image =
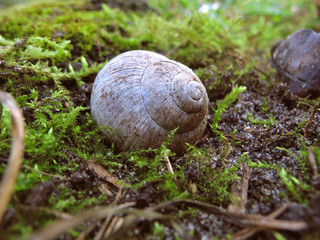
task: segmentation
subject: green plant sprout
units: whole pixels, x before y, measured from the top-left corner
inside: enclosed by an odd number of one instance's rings
[[[252,124],[259,125],[269,126],[273,126],[277,124],[277,123],[276,119],[271,115],[273,114],[269,114],[269,119],[262,119],[254,118],[251,113],[248,113],[248,117]]]
[[[217,109],[214,109],[212,108],[214,112],[214,117],[212,123],[210,124],[209,125],[212,131],[217,134],[220,135],[220,138],[223,139],[225,138],[222,133],[218,130],[219,128],[219,122],[221,119],[222,115],[233,102],[237,100],[239,94],[245,91],[246,89],[246,87],[242,86],[235,86],[231,89],[233,90],[221,101],[217,102]]]
[[[261,109],[264,113],[265,112],[269,110],[268,105],[268,103],[266,97],[263,96],[262,98],[263,102]]]
[[[292,176],[283,168],[282,168],[279,173],[279,175],[283,183],[291,194],[293,198],[297,199],[297,201],[307,206],[309,205],[308,199],[307,199],[303,193],[303,191],[307,191],[310,190],[310,185],[303,183],[293,176]]]

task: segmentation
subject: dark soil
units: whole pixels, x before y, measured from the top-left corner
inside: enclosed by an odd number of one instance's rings
[[[246,213],[266,216],[286,204],[290,206],[277,218],[286,220],[307,222],[310,227],[308,234],[320,236],[317,228],[320,224],[320,178],[313,175],[309,167],[307,171],[303,173],[294,156],[300,156],[302,150],[306,150],[308,146],[320,146],[320,115],[318,110],[311,120],[310,116],[313,110],[313,106],[304,103],[303,99],[297,97],[292,94],[285,84],[275,82],[267,87],[264,82],[257,79],[254,86],[249,83],[244,82],[248,90],[241,94],[236,102],[232,104],[222,116],[219,131],[225,135],[226,139],[222,142],[219,136],[213,133],[208,126],[203,138],[196,147],[218,150],[227,144],[230,148],[225,155],[223,162],[213,154],[210,164],[206,167],[221,169],[232,166],[239,162],[244,153],[255,163],[260,162],[277,166],[284,169],[298,179],[304,179],[309,176],[308,182],[315,190],[305,198],[310,202],[310,208],[292,199],[283,193],[288,191],[280,178],[277,170],[270,168],[252,168],[248,185]],[[111,188],[109,197],[103,203],[107,206],[116,200],[119,189],[95,172],[86,161],[72,152],[66,150],[65,154],[79,166],[75,172],[66,172],[62,179],[51,180],[35,186],[33,192],[19,195],[20,203],[29,208],[46,206],[50,196],[57,196],[62,193],[59,187],[66,186],[74,191],[85,191],[89,196],[98,197],[101,193],[99,186],[106,184]],[[242,229],[238,226],[235,226],[225,218],[206,213],[205,211],[196,210],[177,218],[185,232],[194,231],[192,239],[208,239],[216,237],[224,238],[228,234],[234,233]],[[156,205],[162,197],[160,193],[156,191],[157,182],[150,182],[137,189],[126,189],[126,194],[119,199],[117,203],[136,202],[135,208],[142,209]],[[91,90],[95,75],[88,77],[80,90],[69,83],[64,86],[70,91],[73,106],[89,107]],[[153,223],[142,219],[138,224],[119,235],[117,239],[146,239],[152,231]],[[198,184],[202,172],[199,163],[195,161],[185,167],[185,175],[188,181]],[[133,164],[123,161],[123,167],[115,167],[113,175],[121,180],[126,180],[127,175],[133,176],[135,170]],[[163,239],[175,239],[175,230],[170,223],[163,221],[158,221],[165,226]],[[5,214],[2,229],[14,222],[16,213],[11,209]],[[135,2],[131,1],[128,9],[145,11],[148,7],[143,1]],[[306,232],[293,233],[286,230],[280,233],[287,239],[301,239]],[[249,239],[276,239],[271,232],[265,231],[256,234]],[[186,163],[186,155],[173,158],[172,163],[174,170]],[[107,2],[116,7],[123,6],[127,1],[93,1],[98,9],[102,2]],[[33,112],[26,108],[22,110],[27,123],[33,121]],[[187,208],[181,207],[166,208],[166,214],[174,215]],[[47,85],[39,85],[37,89],[43,89],[40,100],[47,97],[46,93],[50,96]],[[270,120],[270,124],[254,123],[248,116],[249,112],[253,119]],[[102,220],[87,237],[89,239],[95,236],[103,222]],[[37,213],[26,209],[20,209],[25,217]],[[209,105],[216,109],[216,97],[211,97]],[[85,114],[90,111],[84,111],[78,122],[86,122]],[[69,234],[60,235],[59,239],[72,239]],[[209,123],[213,118],[212,109],[209,116]],[[242,178],[243,173],[241,168],[237,173]],[[229,203],[225,203],[222,208],[227,208]],[[310,124],[306,125],[310,118]]]
[[[220,122],[220,131],[226,135],[229,142],[236,139],[237,143],[233,145],[225,158],[227,166],[232,166],[241,158],[241,154],[247,152],[250,159],[280,166],[286,169],[297,178],[301,178],[301,171],[292,155],[278,148],[282,147],[288,149],[294,154],[299,155],[305,141],[310,145],[319,145],[320,115],[316,114],[308,130],[307,136],[298,138],[296,134],[289,134],[294,131],[302,136],[307,129],[298,127],[304,119],[309,119],[312,108],[302,104],[298,105],[299,99],[288,92],[284,85],[276,86],[271,91],[263,95],[253,91],[247,91],[241,94],[238,101],[233,104],[223,116]],[[290,199],[284,198],[282,194],[286,190],[275,170],[254,168],[251,172],[248,188],[248,200],[245,211],[250,214],[267,215],[289,202],[289,208],[278,218],[283,219],[308,222],[312,226],[319,226],[320,212],[318,207],[319,193],[309,196],[312,208],[308,209],[301,203],[290,203]],[[86,166],[86,162],[70,152],[70,159],[80,164],[76,172],[65,173],[69,180],[47,181],[36,186],[32,194],[27,196],[25,204],[29,206],[45,206],[50,194],[57,195],[61,191],[54,187],[63,184],[76,191],[86,190],[90,196],[97,196],[101,194],[98,187],[103,181],[91,170]],[[194,231],[194,239],[207,239],[218,236],[222,237],[229,233],[241,230],[221,217],[199,211],[195,213],[180,218],[180,223],[186,231]],[[136,190],[128,189],[124,199],[120,199],[120,203],[135,201],[137,208],[144,208],[158,203],[160,197],[155,189],[156,181]],[[142,221],[126,233],[126,237],[145,238],[152,227],[149,221]],[[88,106],[90,94],[90,84],[85,84],[80,91],[72,91],[74,105]],[[222,144],[218,136],[213,134],[208,127],[205,137],[197,147],[219,149]],[[188,180],[196,183],[201,173],[198,163],[193,163],[184,170]],[[254,118],[263,119],[268,119],[271,113],[278,124],[267,126],[253,124],[248,118],[246,113],[251,113]],[[130,164],[124,164],[125,168],[120,168],[113,173],[120,179],[124,179],[135,170]],[[164,222],[160,222],[165,226],[165,239],[174,239],[175,230]],[[281,233],[288,239],[300,239],[303,233],[292,234],[288,232]],[[184,156],[173,160],[173,168],[184,164]],[[320,179],[309,179],[318,193],[320,190]],[[267,239],[272,238],[269,232],[257,234],[254,238]],[[216,168],[224,167],[216,158],[212,158],[211,167]],[[262,97],[266,97],[268,104],[268,110],[262,111],[263,102]],[[8,212],[5,218],[5,225],[10,223],[12,213]],[[105,202],[106,206],[115,200],[115,194]],[[174,214],[178,209],[168,210],[168,214]],[[58,239],[70,239],[66,236]],[[215,106],[215,102],[210,102],[210,105]],[[243,176],[240,170],[237,175]],[[230,133],[236,129],[235,135]],[[212,112],[209,118],[213,118]],[[287,93],[284,97],[283,91]],[[96,228],[96,233],[100,230]],[[123,239],[123,235],[118,239]]]

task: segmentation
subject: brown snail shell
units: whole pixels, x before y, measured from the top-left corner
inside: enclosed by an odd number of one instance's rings
[[[208,104],[208,96],[205,88],[197,76],[187,67],[182,64],[167,58],[159,54],[142,50],[136,50],[123,53],[109,61],[98,74],[93,85],[91,100],[91,113],[98,126],[108,127],[103,130],[109,141],[115,143],[116,148],[121,151],[129,151],[133,150],[158,147],[167,137],[171,130],[178,128],[169,148],[176,152],[183,152],[186,142],[193,144],[202,136],[207,124]]]
[[[318,97],[320,94],[320,34],[308,29],[300,29],[289,36],[285,39],[278,42],[271,48],[271,60],[279,75],[281,80],[287,83],[292,93],[299,96],[304,97],[308,96],[312,98]]]

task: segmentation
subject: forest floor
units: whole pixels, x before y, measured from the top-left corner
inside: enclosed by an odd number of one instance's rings
[[[23,113],[26,129],[25,153],[12,198],[0,225],[0,239],[280,239],[320,239],[320,179],[319,175],[320,155],[320,115],[319,100],[298,97],[292,94],[286,84],[281,82],[270,60],[271,47],[279,40],[302,28],[308,28],[318,31],[319,21],[313,1],[288,1],[284,4],[273,1],[236,1],[232,4],[216,2],[212,3],[156,1],[51,1],[30,3],[4,8],[0,14],[0,89],[9,93],[16,99]],[[157,52],[188,66],[199,76],[208,91],[209,101],[208,125],[203,136],[194,146],[188,145],[184,154],[178,155],[167,149],[170,139],[159,148],[126,153],[117,151],[107,143],[90,115],[90,94],[96,74],[109,59],[125,51],[141,49]],[[11,148],[11,127],[9,110],[2,106],[0,122],[0,176],[4,174]],[[173,174],[167,169],[166,160],[171,162]]]

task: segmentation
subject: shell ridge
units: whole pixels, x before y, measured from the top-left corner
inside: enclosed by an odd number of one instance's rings
[[[143,92],[142,85],[142,76],[143,76],[145,72],[148,67],[149,66],[146,66],[141,74],[140,79],[140,96],[143,102],[143,105],[145,110],[148,115],[152,120],[153,121],[160,127],[163,127],[161,126],[160,126],[156,120],[152,117],[146,106],[146,103],[142,93]]]
[[[100,71],[97,76],[93,85],[91,99],[91,113],[98,126],[108,126],[105,132],[109,142],[114,142],[117,149],[121,151],[129,151],[143,148],[154,147],[158,147],[164,141],[171,130],[179,127],[179,129],[170,145],[170,150],[182,152],[185,147],[185,142],[194,143],[204,132],[207,121],[206,115],[208,112],[208,98],[201,82],[189,67],[170,59],[160,54],[142,50],[136,50],[123,53],[110,60]],[[186,110],[194,108],[189,104],[193,101],[197,102],[196,108],[202,104],[202,109],[197,112],[190,113]],[[180,74],[176,80],[175,91],[172,91],[172,82],[177,74]],[[178,100],[180,107],[175,100],[174,93],[178,93]],[[118,130],[119,135],[115,133],[109,129]],[[196,83],[198,83],[203,87],[199,88]],[[184,104],[189,106],[184,109]]]

